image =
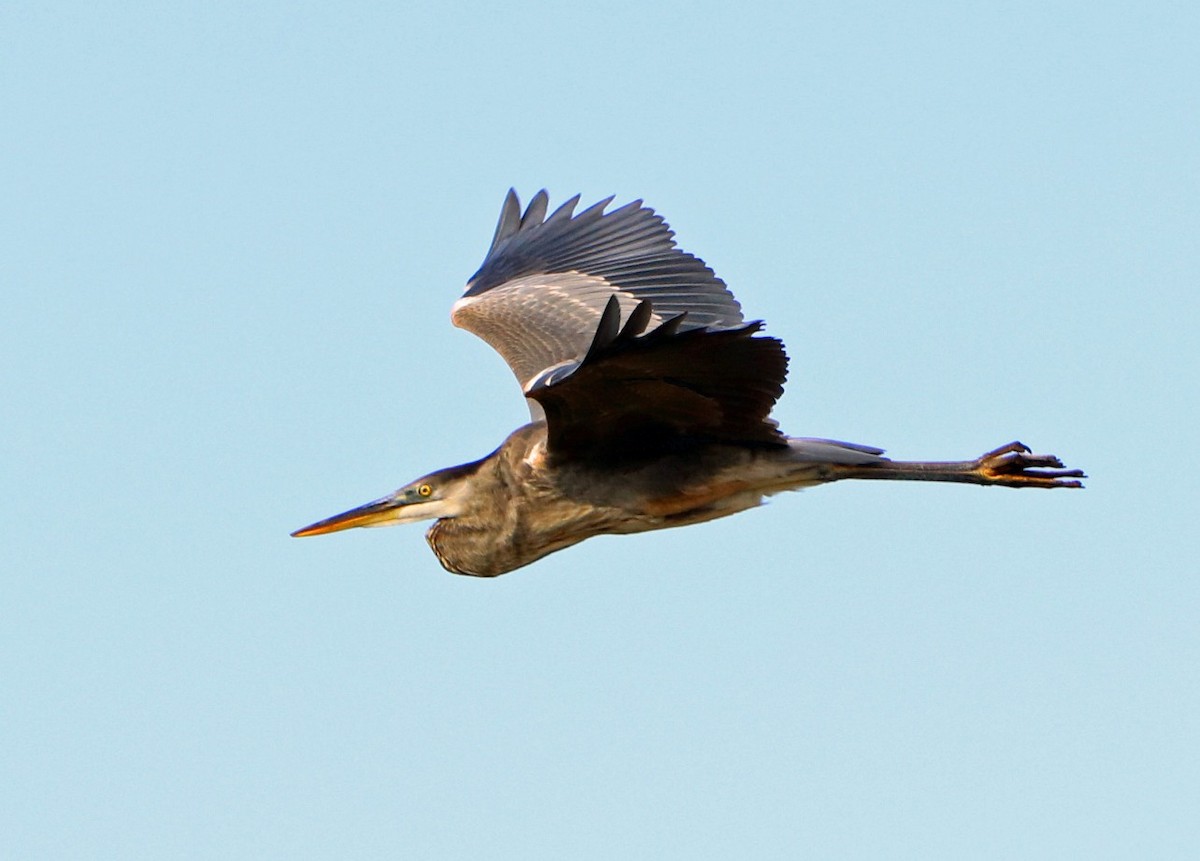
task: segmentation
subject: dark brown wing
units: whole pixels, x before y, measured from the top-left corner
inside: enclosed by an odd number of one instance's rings
[[[675,317],[647,334],[642,333],[654,314],[649,302],[642,302],[621,328],[619,304],[610,298],[588,352],[581,361],[553,368],[531,382],[525,392],[542,406],[547,420],[549,451],[553,457],[606,461],[655,456],[710,442],[772,447],[786,445],[786,439],[768,416],[786,379],[787,359],[781,342],[771,337],[754,337],[762,325],[756,322],[734,329],[716,330],[702,329],[682,330],[683,316]]]

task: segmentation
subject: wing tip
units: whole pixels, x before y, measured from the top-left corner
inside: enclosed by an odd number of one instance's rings
[[[534,194],[520,219],[519,230],[524,230],[541,225],[544,221],[549,205],[549,196],[547,191],[544,187]]]
[[[505,197],[489,251],[489,256],[495,252],[499,246],[520,229],[521,217],[520,200],[514,188],[510,187]]]

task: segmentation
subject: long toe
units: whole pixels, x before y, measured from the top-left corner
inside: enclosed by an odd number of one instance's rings
[[[1077,480],[1086,477],[1082,470],[1065,468],[1061,460],[1056,456],[1035,454],[1019,442],[1014,442],[983,455],[976,463],[976,470],[986,483],[1012,487],[1039,487],[1048,488],[1063,487],[1080,488],[1083,484]]]

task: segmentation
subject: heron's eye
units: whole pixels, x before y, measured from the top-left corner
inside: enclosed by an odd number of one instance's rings
[[[422,484],[416,489],[419,496],[427,498],[432,495],[433,489],[431,485],[426,483],[427,484]]]

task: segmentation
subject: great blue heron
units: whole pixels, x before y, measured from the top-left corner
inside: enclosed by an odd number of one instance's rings
[[[481,460],[429,473],[385,497],[295,531],[300,536],[437,518],[425,536],[441,564],[452,573],[496,577],[595,535],[639,532],[704,522],[754,507],[770,494],[846,479],[916,480],[1043,488],[1080,487],[1083,473],[1014,442],[964,462],[906,462],[887,459],[879,448],[830,440],[787,437],[769,416],[786,380],[787,358],[780,340],[758,336],[762,322],[744,322],[739,303],[704,261],[677,248],[668,224],[639,200],[605,213],[610,197],[575,215],[578,194],[548,216],[548,193],[539,191],[522,214],[516,192],[508,191],[488,255],[451,311],[453,324],[477,334],[499,352],[515,374],[529,405],[532,419]]]

